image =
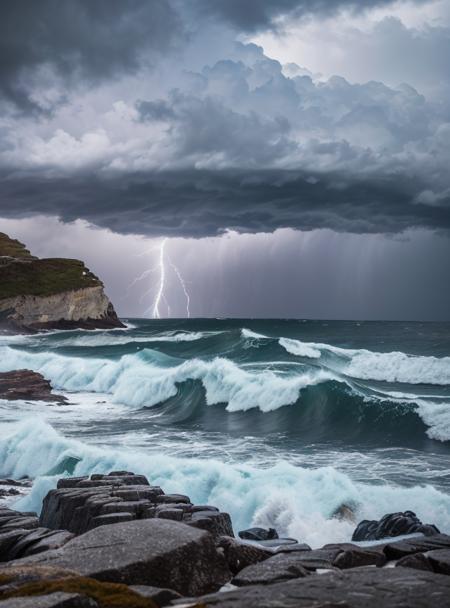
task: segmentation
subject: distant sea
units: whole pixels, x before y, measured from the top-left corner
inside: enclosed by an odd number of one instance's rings
[[[332,517],[341,504],[352,507],[357,520],[378,518],[388,512],[411,509],[423,520],[450,534],[450,323],[352,322],[284,320],[129,320],[125,330],[97,331],[58,331],[31,336],[0,336],[0,371],[27,368],[41,372],[70,402],[64,406],[0,401],[0,476],[20,477],[27,474],[36,480],[31,493],[18,501],[15,508],[39,510],[42,498],[61,475],[81,475],[123,468],[147,475],[151,483],[161,485],[164,490],[188,494],[196,503],[216,505],[231,514],[236,531],[252,525],[269,526],[314,546],[350,539],[355,524]]]

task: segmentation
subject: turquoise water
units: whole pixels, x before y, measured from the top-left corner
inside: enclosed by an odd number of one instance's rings
[[[66,406],[0,402],[0,475],[29,475],[37,479],[31,494],[20,501],[18,507],[39,509],[41,498],[60,474],[81,474],[126,467],[145,474],[168,490],[188,493],[196,502],[209,502],[231,512],[236,529],[252,524],[269,525],[314,545],[350,538],[354,525],[331,518],[334,511],[342,502],[353,504],[359,518],[378,517],[389,511],[409,509],[450,533],[450,324],[247,320],[129,320],[127,330],[54,332],[35,336],[0,336],[0,371],[24,368],[39,370],[70,400]]]

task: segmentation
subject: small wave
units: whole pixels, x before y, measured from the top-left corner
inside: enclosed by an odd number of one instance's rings
[[[215,335],[220,332],[184,332],[171,332],[155,335],[143,336],[127,335],[123,336],[103,335],[84,335],[60,341],[58,345],[61,346],[91,347],[123,345],[133,343],[154,343],[163,342],[170,343],[191,342],[200,340],[211,335]]]
[[[163,454],[159,451],[142,453],[124,450],[100,449],[62,436],[46,423],[38,419],[29,419],[13,425],[3,425],[0,441],[0,475],[15,477],[26,475],[36,478],[31,494],[19,500],[15,507],[24,510],[40,510],[43,497],[54,486],[59,475],[53,475],[55,470],[60,471],[70,462],[71,474],[82,475],[107,472],[113,469],[133,470],[147,475],[151,483],[160,485],[168,492],[180,492],[188,494],[194,502],[201,504],[213,504],[230,513],[236,530],[255,525],[275,527],[280,533],[295,537],[316,547],[329,542],[344,542],[350,539],[354,525],[330,517],[342,503],[357,505],[357,519],[377,519],[387,512],[411,509],[423,520],[433,522],[444,532],[450,532],[450,496],[430,486],[401,487],[387,484],[373,485],[352,481],[349,476],[331,467],[307,468],[295,466],[284,460],[265,468],[234,462],[223,462],[215,459],[179,458]]]

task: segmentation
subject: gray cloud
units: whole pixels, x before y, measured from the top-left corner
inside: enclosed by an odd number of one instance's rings
[[[330,15],[342,9],[348,9],[354,11],[362,11],[385,5],[393,4],[394,0],[244,0],[194,0],[193,4],[197,7],[198,11],[218,17],[245,31],[253,31],[274,26],[274,21],[277,17],[289,15],[295,17],[309,15]],[[416,0],[419,4],[421,0]]]
[[[199,171],[160,172],[101,178],[96,175],[84,174],[67,178],[46,178],[38,174],[18,174],[3,177],[0,182],[0,216],[13,218],[39,214],[58,216],[65,221],[83,218],[99,226],[123,233],[176,236],[203,237],[220,233],[226,228],[244,232],[268,232],[284,227],[306,230],[329,228],[338,232],[373,233],[393,233],[416,227],[450,230],[450,196],[440,206],[421,203],[411,203],[417,191],[424,187],[416,180],[399,180],[397,176],[369,179],[346,179],[342,174],[326,175],[288,171]]]
[[[388,87],[380,81],[354,85],[338,75],[325,81],[312,78],[307,71],[292,63],[287,72],[254,44],[228,43],[219,60],[195,70],[181,62],[180,56],[162,58],[157,79],[152,80],[140,59],[152,60],[155,48],[168,43],[179,22],[167,2],[100,2],[58,3],[32,3],[30,14],[39,22],[39,8],[57,10],[53,19],[43,25],[43,36],[32,37],[13,73],[24,74],[29,65],[51,64],[52,69],[97,82],[93,90],[71,100],[46,121],[9,117],[0,126],[0,216],[21,217],[37,214],[57,215],[67,222],[79,218],[119,232],[151,235],[208,236],[232,229],[244,232],[268,232],[284,226],[304,230],[327,228],[340,232],[391,233],[419,227],[448,231],[450,208],[450,128],[448,103],[431,103],[411,86]],[[273,16],[277,10],[288,10],[293,3],[261,3]],[[321,12],[325,3],[295,4]],[[133,85],[121,78],[138,69]],[[25,19],[18,41],[32,24]],[[36,56],[30,50],[37,39]],[[58,22],[62,24],[60,35],[56,36]],[[109,75],[114,83],[104,84]]]
[[[73,2],[65,2],[57,0],[3,0],[0,5],[0,95],[23,111],[37,111],[45,109],[39,99],[39,89],[47,77],[53,86],[55,80],[49,76],[48,71],[64,80],[96,82],[112,77],[121,72],[137,70],[143,52],[157,53],[164,52],[172,43],[175,35],[179,33],[180,25],[178,17],[171,7],[168,0],[94,0],[77,0]]]

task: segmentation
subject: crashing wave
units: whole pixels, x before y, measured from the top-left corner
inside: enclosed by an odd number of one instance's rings
[[[54,475],[54,470],[61,471],[64,463],[70,462],[71,474],[78,475],[107,472],[113,469],[134,470],[146,475],[153,484],[161,485],[167,492],[180,492],[188,494],[197,504],[214,504],[231,514],[235,529],[239,530],[252,525],[275,527],[283,534],[295,537],[316,547],[329,542],[341,542],[349,540],[354,527],[351,523],[333,518],[333,514],[340,504],[357,504],[357,519],[377,519],[387,512],[411,509],[423,520],[431,521],[444,531],[450,530],[450,496],[430,486],[400,487],[392,484],[374,485],[352,481],[348,476],[329,466],[311,469],[293,465],[281,459],[270,467],[260,468],[248,464],[228,463],[213,459],[177,458],[160,452],[142,452],[96,448],[62,436],[41,419],[28,419],[17,424],[3,425],[0,440],[0,476],[17,477],[28,475],[36,479],[31,494],[20,500],[16,507],[25,510],[40,510],[42,499],[55,484],[59,475]]]

